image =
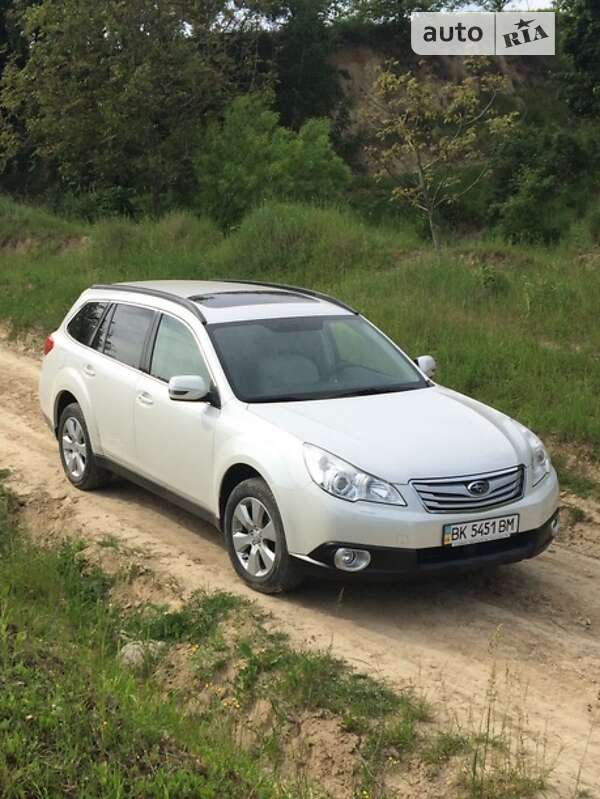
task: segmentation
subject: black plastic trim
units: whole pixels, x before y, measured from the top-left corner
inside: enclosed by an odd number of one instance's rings
[[[221,529],[219,519],[210,511],[200,504],[192,501],[156,482],[144,477],[114,461],[105,457],[96,455],[95,459],[99,466],[123,478],[160,497],[165,499],[207,522],[219,530]]]
[[[97,353],[104,354],[104,348],[106,340],[106,336],[110,328],[116,305],[113,301],[109,302],[105,313],[102,318],[89,343],[89,347]],[[100,335],[101,325],[105,320],[107,323],[103,335]]]
[[[340,307],[355,315],[359,315],[358,311],[339,300],[324,293],[316,291],[285,284],[246,280],[220,279],[215,282],[230,283],[237,283],[252,286],[279,289],[285,292],[291,292],[297,295],[304,295],[325,301]]]
[[[90,287],[94,290],[113,291],[121,291],[131,293],[136,293],[168,300],[185,308],[194,314],[200,320],[202,324],[206,324],[206,318],[196,303],[190,299],[165,291],[122,283],[123,284],[96,284]]]
[[[311,552],[308,557],[316,563],[311,566],[310,562],[299,559],[297,563],[318,575],[336,579],[362,580],[451,573],[469,571],[487,567],[516,562],[535,557],[546,549],[554,538],[553,523],[558,515],[558,509],[545,524],[536,529],[515,534],[507,539],[453,548],[444,546],[415,549],[385,547],[343,542],[326,542]],[[371,563],[364,571],[357,573],[348,573],[335,568],[333,561],[334,552],[341,546],[366,550],[371,554]]]
[[[151,364],[158,331],[163,315],[160,311],[156,311],[152,325],[150,327],[146,337],[142,354],[140,368],[145,374],[150,374]]]
[[[96,336],[103,322],[111,310],[112,303],[110,301],[106,301],[106,306],[101,316],[87,342],[83,342],[87,347],[93,348],[93,343]],[[87,305],[92,303],[85,303],[82,309]]]

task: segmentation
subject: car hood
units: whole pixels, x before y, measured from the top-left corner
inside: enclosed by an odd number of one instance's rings
[[[344,459],[358,468],[394,483],[406,483],[412,479],[472,475],[498,470],[528,462],[528,449],[522,435],[514,422],[508,417],[472,399],[440,386],[389,394],[297,402],[254,404],[249,406],[250,412],[306,442],[316,445]]]

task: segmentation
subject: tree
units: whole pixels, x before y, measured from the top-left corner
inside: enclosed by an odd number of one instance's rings
[[[480,7],[482,11],[493,12],[501,12],[506,11],[513,0],[481,0],[475,4]],[[473,3],[468,2],[468,0],[452,0],[444,6],[449,10],[456,11],[463,9],[466,10],[473,10]]]
[[[411,71],[397,73],[397,62],[380,71],[374,83],[371,102],[367,115],[375,141],[369,152],[378,167],[378,178],[393,180],[392,199],[408,203],[426,216],[434,246],[439,249],[440,243],[436,215],[441,206],[454,202],[472,189],[488,171],[487,158],[491,149],[498,146],[512,126],[515,113],[499,113],[494,102],[506,85],[503,76],[487,72],[483,61],[465,60],[465,76],[458,80],[441,82],[426,74],[419,77]],[[464,173],[467,167],[476,171],[465,182]]]
[[[0,0],[0,73],[2,72],[7,61],[13,57],[22,58],[26,56],[26,43],[21,34],[19,20],[28,7],[35,4],[38,0]]]
[[[29,46],[29,59],[23,64],[13,60],[5,69],[1,93],[0,146],[4,162],[25,150],[58,178],[61,188],[74,192],[121,189],[143,210],[159,213],[171,193],[180,196],[193,193],[193,162],[209,114],[224,105],[236,78],[231,50],[235,45],[234,32],[246,18],[240,5],[221,0],[208,4],[194,0],[174,0],[158,3],[140,0],[45,0],[26,11],[24,32]]]
[[[330,200],[336,198],[349,183],[350,170],[333,150],[329,137],[329,121],[325,119],[308,120],[297,133],[280,126],[278,114],[270,109],[272,97],[250,94],[236,98],[226,112],[222,123],[215,123],[210,127],[204,147],[196,163],[197,178],[200,187],[198,200],[199,210],[212,216],[224,227],[234,224],[249,210],[268,198],[303,200]]]
[[[511,0],[485,0],[481,4],[482,8],[486,11],[493,12],[503,12],[507,7],[510,4]]]
[[[337,0],[283,0],[271,7],[265,19],[265,31],[261,38],[263,66],[271,66],[274,72],[276,95],[276,105],[283,124],[297,130],[308,118],[331,116],[343,98],[338,71],[332,63],[331,57],[335,47],[336,27],[330,23],[340,15]]]
[[[561,50],[566,62],[566,69],[560,74],[565,97],[570,107],[575,113],[586,116],[598,116],[600,112],[600,3],[596,0],[564,0],[560,6],[560,34]]]
[[[374,23],[396,23],[408,20],[413,12],[426,11],[440,11],[448,4],[441,0],[353,0],[351,4],[352,12],[357,18]]]

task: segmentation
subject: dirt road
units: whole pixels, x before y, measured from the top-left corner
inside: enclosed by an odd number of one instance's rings
[[[37,360],[0,342],[0,468],[11,469],[10,487],[22,498],[30,524],[40,534],[72,533],[94,541],[110,535],[139,554],[154,579],[146,585],[150,595],[157,585],[169,585],[184,595],[200,587],[229,590],[253,596],[295,640],[308,646],[328,647],[363,670],[386,678],[401,686],[411,682],[433,702],[440,714],[476,725],[482,720],[492,690],[495,696],[498,724],[509,719],[515,731],[528,730],[539,743],[539,753],[553,769],[551,780],[556,796],[575,797],[578,774],[586,796],[600,796],[600,520],[600,507],[565,496],[566,502],[579,504],[585,512],[563,540],[537,559],[493,572],[416,585],[346,587],[342,593],[336,585],[310,585],[297,595],[282,598],[258,597],[245,589],[234,576],[218,533],[201,522],[126,482],[115,482],[108,490],[85,495],[69,487],[61,472],[56,444],[39,415],[37,403]]]

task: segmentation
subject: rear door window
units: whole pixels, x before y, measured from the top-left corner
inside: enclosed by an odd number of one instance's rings
[[[134,368],[140,368],[142,356],[147,335],[154,320],[155,314],[153,310],[125,304],[116,304],[106,332],[104,346],[104,354]]]
[[[68,324],[67,329],[70,335],[77,341],[86,345],[90,345],[92,339],[101,321],[107,306],[107,302],[92,302],[86,304],[82,307]]]

